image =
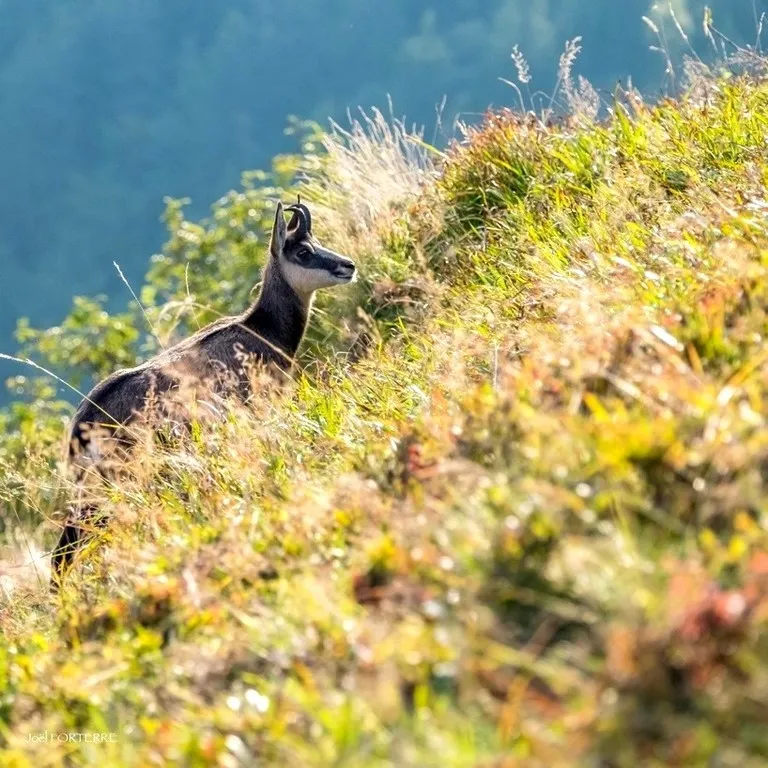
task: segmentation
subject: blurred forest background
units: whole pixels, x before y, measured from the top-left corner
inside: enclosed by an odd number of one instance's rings
[[[14,322],[24,314],[38,327],[56,323],[69,309],[73,294],[107,294],[109,306],[120,307],[131,298],[111,263],[117,260],[132,283],[139,285],[151,254],[163,244],[163,197],[191,197],[191,215],[203,215],[212,201],[238,185],[244,170],[267,167],[273,155],[295,149],[295,141],[285,131],[290,115],[326,123],[329,116],[343,123],[347,107],[385,105],[390,93],[397,113],[427,127],[426,139],[444,143],[451,138],[455,115],[471,121],[489,105],[516,105],[516,96],[498,77],[515,78],[510,52],[517,43],[531,63],[534,89],[551,90],[562,44],[576,35],[583,36],[584,52],[576,67],[609,97],[614,84],[632,74],[634,84],[653,98],[663,86],[664,64],[648,48],[654,37],[640,17],[653,11],[647,0],[317,0],[281,4],[261,0],[0,0],[0,277],[0,351],[12,351]],[[710,0],[718,28],[743,43],[754,43],[760,5],[747,0]],[[675,2],[679,18],[702,54],[708,49],[701,37],[704,2]],[[436,104],[447,96],[441,130],[434,135]],[[683,44],[668,22],[671,45]],[[11,367],[3,365],[0,378],[11,374]]]

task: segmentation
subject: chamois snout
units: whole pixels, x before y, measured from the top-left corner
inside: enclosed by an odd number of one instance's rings
[[[331,276],[339,281],[340,284],[352,282],[356,277],[356,266],[354,262],[346,257],[324,249],[320,249],[321,253],[327,260],[325,267]]]
[[[356,267],[353,261],[344,257],[339,257],[337,266],[334,271],[334,275],[346,282],[354,281],[356,277]]]

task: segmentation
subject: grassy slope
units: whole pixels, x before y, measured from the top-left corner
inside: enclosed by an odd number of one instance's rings
[[[766,551],[768,216],[768,85],[736,80],[709,86],[709,101],[621,107],[611,124],[544,128],[498,114],[448,157],[440,177],[415,198],[350,247],[376,277],[364,285],[369,327],[351,356],[327,360],[256,407],[258,419],[233,410],[225,425],[201,425],[182,451],[147,450],[109,502],[117,521],[62,596],[61,610],[36,586],[21,587],[0,612],[0,721],[9,765],[45,765],[71,754],[74,764],[375,766],[630,765],[763,765],[768,757],[768,555]],[[120,740],[110,745],[25,744],[29,731],[116,731]]]

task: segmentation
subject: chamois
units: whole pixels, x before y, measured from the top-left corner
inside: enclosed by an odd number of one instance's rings
[[[79,406],[71,422],[69,433],[68,460],[71,467],[93,464],[98,474],[106,475],[98,462],[103,459],[98,442],[98,432],[106,433],[111,442],[129,450],[135,441],[130,428],[150,407],[162,414],[163,399],[178,392],[191,377],[220,395],[236,395],[245,399],[250,393],[252,365],[259,362],[286,371],[291,367],[306,329],[314,292],[319,289],[352,282],[356,269],[352,261],[322,246],[313,234],[311,212],[300,202],[285,209],[293,214],[287,226],[282,202],[277,204],[268,258],[259,295],[251,307],[239,315],[218,320],[136,368],[117,371],[95,386]],[[82,501],[74,505],[52,557],[53,585],[57,586],[86,537],[86,524],[95,522],[99,509]]]

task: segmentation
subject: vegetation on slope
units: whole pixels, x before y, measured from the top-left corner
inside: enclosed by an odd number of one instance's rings
[[[123,483],[104,492],[113,520],[58,598],[8,563],[0,581],[7,593],[0,612],[0,732],[7,764],[168,765],[434,766],[591,765],[763,765],[768,757],[768,554],[766,546],[768,200],[768,86],[758,77],[708,81],[681,100],[648,108],[629,94],[603,125],[574,118],[552,127],[508,112],[494,114],[442,158],[377,120],[349,137],[307,136],[304,158],[279,158],[272,176],[219,202],[208,221],[192,224],[174,204],[167,215],[172,239],[152,268],[142,298],[159,337],[176,334],[245,299],[262,250],[270,199],[284,193],[296,171],[328,239],[360,261],[363,279],[347,296],[322,300],[303,369],[286,387],[268,387],[249,412],[230,405],[222,421],[198,423],[179,445],[146,443]],[[19,379],[16,386],[37,396],[3,416],[2,485],[8,540],[43,550],[56,533],[38,523],[62,509],[71,490],[61,485],[55,464],[66,406],[51,404],[45,383]],[[122,362],[127,349],[148,353],[140,311],[108,318],[86,302],[59,330],[25,332],[37,359],[57,369],[101,373]],[[115,732],[115,743],[28,743],[28,733]]]

